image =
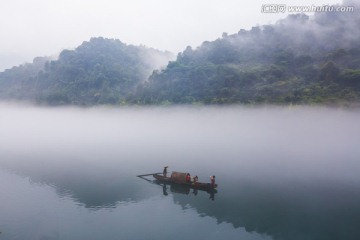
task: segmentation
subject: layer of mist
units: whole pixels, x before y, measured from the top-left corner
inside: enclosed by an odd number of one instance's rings
[[[105,209],[130,208],[138,204],[147,206],[157,196],[169,197],[175,205],[180,205],[182,210],[193,209],[201,217],[206,216],[216,219],[218,224],[231,223],[234,229],[244,229],[248,232],[269,236],[273,239],[292,239],[296,236],[300,239],[337,239],[338,236],[356,240],[360,235],[356,222],[360,219],[359,207],[360,197],[359,128],[360,111],[311,107],[260,107],[256,108],[234,107],[171,107],[141,108],[47,108],[1,104],[0,109],[0,168],[29,179],[32,184],[52,187],[60,198],[70,199],[83,208],[100,213]],[[163,165],[169,165],[171,170],[188,172],[198,175],[200,181],[208,182],[210,175],[215,174],[219,186],[218,193],[212,196],[205,192],[194,195],[187,190],[169,188],[167,194],[161,186],[139,179],[136,175],[162,171]],[[170,222],[176,218],[167,215],[162,210]],[[166,209],[171,212],[174,208],[167,205]],[[140,214],[133,209],[134,218]],[[224,236],[234,233],[229,230]],[[200,220],[193,218],[194,223]]]
[[[27,156],[33,161],[39,161],[43,155],[52,155],[62,159],[42,159],[47,162],[62,164],[67,161],[74,162],[73,159],[86,162],[128,161],[128,159],[136,159],[142,163],[143,170],[160,168],[165,164],[198,170],[205,161],[208,169],[224,168],[232,173],[239,172],[246,175],[263,174],[274,177],[288,175],[292,177],[304,174],[315,177],[328,177],[333,179],[339,177],[355,177],[351,172],[357,170],[347,164],[356,164],[360,153],[358,135],[360,128],[357,123],[360,116],[358,111],[324,108],[290,107],[286,108],[270,107],[249,108],[235,107],[218,108],[214,107],[128,108],[92,108],[88,109],[72,108],[11,107],[2,104],[0,108],[1,113],[0,123],[1,139],[3,143],[0,147],[3,161],[8,155],[14,163],[14,157],[28,162]],[[344,174],[345,168],[350,174]]]

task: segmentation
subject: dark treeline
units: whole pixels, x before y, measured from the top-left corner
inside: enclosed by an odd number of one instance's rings
[[[205,42],[195,50],[189,47],[177,56],[177,60],[169,63],[166,69],[154,72],[146,86],[139,90],[135,99],[141,99],[141,103],[192,103],[196,102],[208,104],[235,103],[282,103],[311,104],[355,102],[360,100],[360,15],[356,12],[344,13],[325,12],[316,14],[311,18],[303,14],[290,15],[276,24],[254,27],[250,31],[241,30],[235,34],[229,35],[224,33],[222,37],[212,42]]]
[[[302,14],[291,15],[275,24],[254,27],[250,30],[241,30],[237,33],[229,35],[224,33],[221,38],[211,42],[206,41],[195,50],[188,46],[174,61],[166,62],[173,56],[168,52],[162,52],[152,49],[124,44],[118,40],[94,38],[84,43],[73,51],[64,50],[56,61],[48,61],[42,58],[35,59],[34,63],[15,67],[0,74],[0,95],[1,99],[29,100],[49,104],[76,104],[83,105],[106,104],[170,104],[174,103],[189,104],[199,103],[204,104],[252,103],[309,104],[343,104],[360,102],[360,21],[359,4],[348,0],[347,4],[355,7],[354,12],[325,12],[317,13],[312,17]],[[167,64],[161,71],[159,66]]]
[[[78,105],[117,104],[126,101],[126,96],[135,89],[136,86],[144,82],[152,72],[156,68],[166,65],[173,56],[171,52],[163,52],[142,46],[127,45],[118,40],[110,39],[106,39],[99,37],[83,43],[74,50],[63,50],[56,61],[46,61],[42,58],[38,58],[34,60],[33,64],[27,64],[7,70],[0,74],[0,98],[8,100],[21,100],[53,105],[73,104]]]

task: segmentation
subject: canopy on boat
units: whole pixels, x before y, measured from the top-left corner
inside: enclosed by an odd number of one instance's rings
[[[176,182],[179,183],[185,183],[186,181],[186,175],[189,173],[184,173],[173,171],[171,175],[171,179]]]

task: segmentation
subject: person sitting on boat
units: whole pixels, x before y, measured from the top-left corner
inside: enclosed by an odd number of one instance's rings
[[[163,172],[163,176],[166,177],[167,177],[167,170],[168,166],[165,166]]]
[[[191,182],[191,178],[189,173],[186,174],[186,180],[185,178],[186,182]]]
[[[210,179],[212,187],[216,186],[215,185],[215,176],[213,175],[214,176],[210,176]]]

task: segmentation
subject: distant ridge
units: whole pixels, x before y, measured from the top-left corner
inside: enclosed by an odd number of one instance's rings
[[[360,3],[347,0],[344,4],[355,6],[355,12],[320,12],[311,17],[304,14],[290,15],[274,24],[254,27],[248,31],[242,29],[236,34],[223,34],[221,38],[211,42],[207,41],[195,49],[188,47],[173,60],[173,54],[141,46],[128,45],[116,39],[93,38],[73,50],[65,50],[60,53],[58,61],[39,57],[31,64],[26,64],[0,73],[0,100],[19,100],[51,105],[86,105],[109,104],[113,105],[126,104],[241,104],[322,104],[349,105],[360,102]]]
[[[38,103],[56,105],[72,104],[77,105],[116,104],[123,101],[129,92],[133,91],[136,86],[145,81],[152,71],[166,65],[169,60],[173,58],[173,54],[169,52],[164,52],[143,46],[139,46],[127,45],[116,39],[107,39],[100,37],[84,42],[74,50],[63,50],[60,54],[58,60],[50,61],[42,61],[38,65],[35,59],[33,64],[28,64],[13,68],[0,74],[0,98],[8,100],[26,100]]]
[[[161,104],[182,103],[225,104],[241,103],[250,104],[336,104],[345,105],[360,101],[360,24],[359,3],[352,2],[356,12],[329,12],[317,13],[311,17],[304,14],[290,15],[274,24],[254,27],[250,31],[243,30],[231,35],[224,33],[222,37],[212,42],[207,41],[194,50],[190,47],[177,56],[176,61],[169,63],[166,69],[155,72],[149,79],[149,83],[137,93],[137,100],[144,104],[153,103]]]

